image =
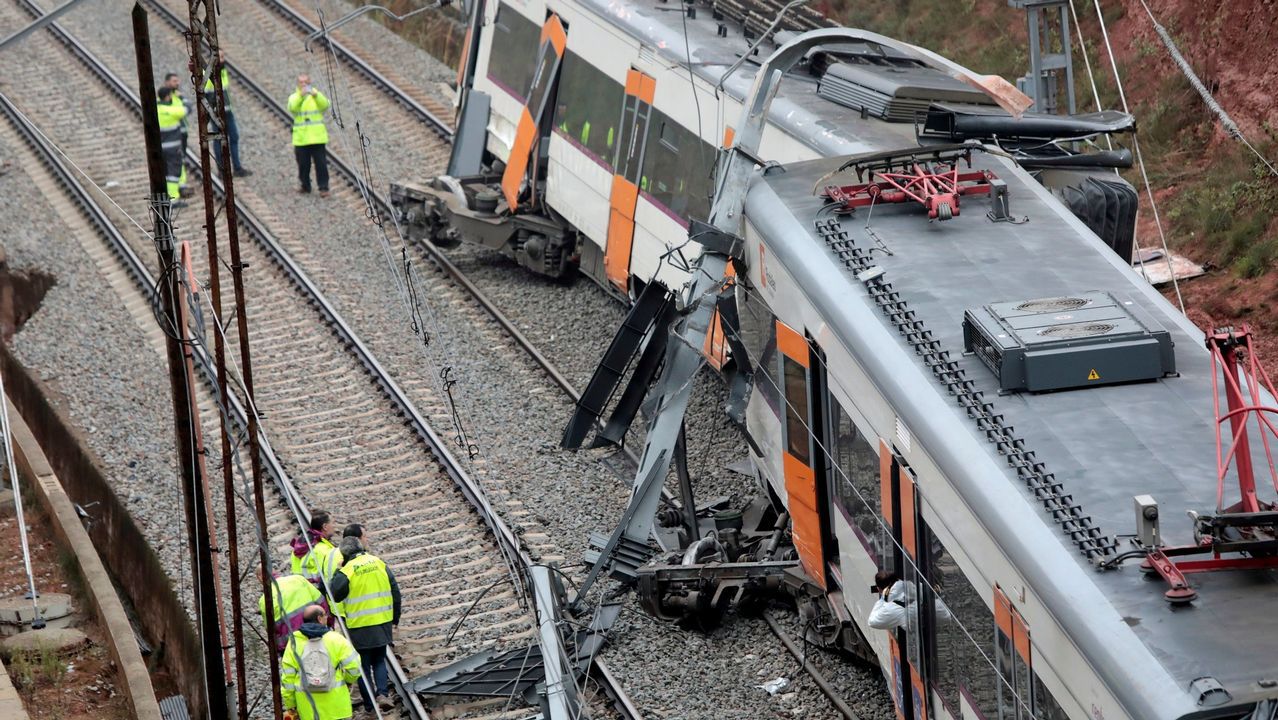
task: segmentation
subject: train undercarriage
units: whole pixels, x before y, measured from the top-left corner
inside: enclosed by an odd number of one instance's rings
[[[567,279],[574,274],[579,260],[577,250],[578,234],[565,223],[557,220],[553,213],[525,212],[512,213],[498,188],[501,172],[458,177],[438,176],[421,183],[399,183],[391,185],[391,202],[398,211],[401,225],[411,239],[428,241],[441,248],[452,248],[462,244],[463,240],[502,252],[523,267],[541,275],[558,280]]]

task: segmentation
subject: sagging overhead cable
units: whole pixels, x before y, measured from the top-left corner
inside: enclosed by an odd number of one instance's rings
[[[1218,117],[1222,126],[1229,135],[1244,144],[1269,170],[1274,176],[1278,178],[1278,168],[1251,145],[1235,122],[1217,101],[1193,70],[1188,62],[1179,51],[1174,41],[1163,25],[1158,22],[1146,0],[1140,1],[1153,26],[1175,63],[1201,97],[1210,110]]]

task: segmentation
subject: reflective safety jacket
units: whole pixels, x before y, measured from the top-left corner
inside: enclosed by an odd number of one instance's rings
[[[327,605],[320,591],[302,575],[293,574],[275,578],[272,584],[274,599],[273,612],[275,623],[275,635],[278,649],[283,650],[288,638],[303,625],[302,610],[312,604]],[[259,612],[265,627],[266,623],[266,600],[264,594],[259,597]]]
[[[233,112],[231,96],[229,85],[229,71],[224,67],[221,71],[221,82],[223,90],[225,109],[227,113]],[[213,96],[215,89],[211,74],[203,89],[211,105],[213,105]]]
[[[292,137],[294,146],[304,146],[326,144],[329,140],[323,117],[324,111],[328,109],[330,102],[318,89],[313,96],[296,91],[289,97],[287,107],[293,118]]]
[[[330,581],[342,563],[342,554],[329,540],[312,531],[307,531],[311,533],[311,544],[309,549],[301,536],[292,541],[293,554],[291,558],[291,571],[302,576],[318,587],[323,588],[323,581]]]
[[[354,629],[390,623],[395,619],[392,589],[386,565],[382,560],[368,553],[362,553],[343,565],[339,572],[348,579],[349,591],[342,601],[347,628]]]
[[[169,103],[157,102],[157,111],[159,123],[162,147],[164,151],[180,150],[183,131],[183,122],[187,113],[186,107],[174,93]]]
[[[180,106],[183,110],[183,116],[180,122],[180,127],[183,135],[187,135],[188,123],[188,119],[190,116],[190,109],[178,91],[174,91],[171,96],[169,105]]]
[[[316,623],[307,623],[291,636],[280,663],[281,699],[285,709],[295,709],[300,720],[327,720],[352,718],[353,712],[348,685],[356,682],[360,674],[360,656],[347,639],[339,633]],[[338,685],[335,689],[323,692],[308,692],[304,690],[300,657],[309,638],[321,638],[332,662]]]

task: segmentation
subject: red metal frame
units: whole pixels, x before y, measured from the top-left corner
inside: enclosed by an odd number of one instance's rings
[[[953,164],[938,163],[935,167],[916,162],[910,163],[908,171],[897,171],[892,168],[876,169],[871,172],[872,182],[846,186],[828,186],[825,191],[826,196],[848,209],[882,203],[918,202],[927,210],[929,219],[950,219],[939,214],[941,205],[949,205],[951,218],[960,214],[960,196],[991,193],[991,180],[997,177],[988,170],[979,170],[960,173],[956,158]]]
[[[1278,413],[1278,408],[1261,404],[1261,386],[1274,398],[1278,395],[1252,347],[1250,328],[1244,324],[1239,330],[1231,327],[1218,328],[1209,334],[1206,342],[1212,358],[1213,400],[1216,419],[1217,497],[1215,516],[1196,518],[1195,533],[1199,540],[1197,545],[1149,549],[1141,568],[1148,572],[1157,572],[1171,586],[1164,595],[1172,603],[1190,602],[1197,596],[1184,575],[1202,572],[1278,568],[1278,554],[1273,554],[1272,545],[1278,538],[1274,504],[1260,500],[1257,495],[1248,424],[1255,417],[1274,488],[1278,493],[1278,469],[1275,464],[1269,436],[1278,439],[1278,429],[1267,415]],[[1240,493],[1238,502],[1224,507],[1224,483],[1232,466],[1235,471]],[[1264,555],[1224,557],[1224,553],[1246,553],[1249,545],[1267,551]],[[1172,557],[1209,554],[1211,559],[1175,561]],[[1219,383],[1221,376],[1225,381],[1226,411],[1222,412]],[[1223,433],[1226,420],[1230,427],[1230,443],[1226,449]],[[1221,538],[1220,529],[1233,529],[1237,537]]]

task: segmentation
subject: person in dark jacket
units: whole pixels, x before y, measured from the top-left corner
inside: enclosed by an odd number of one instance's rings
[[[400,589],[391,569],[380,559],[367,552],[362,542],[362,527],[349,526],[339,548],[344,563],[331,581],[333,599],[342,603],[348,633],[352,643],[361,656],[363,672],[360,685],[365,711],[373,712],[374,700],[383,711],[394,707],[388,696],[388,682],[385,652],[393,639],[393,628],[399,623],[402,606]],[[373,690],[367,685],[371,679]]]

